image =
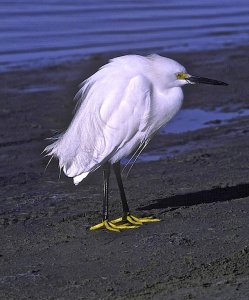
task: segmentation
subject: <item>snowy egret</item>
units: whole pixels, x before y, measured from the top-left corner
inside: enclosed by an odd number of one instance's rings
[[[120,172],[120,160],[135,151],[135,155],[139,155],[161,126],[167,123],[179,110],[182,104],[183,98],[182,85],[201,83],[216,85],[228,85],[223,82],[211,79],[189,75],[181,64],[171,59],[154,54],[149,56],[129,55],[115,58],[101,68],[93,75],[84,81],[76,97],[78,101],[76,112],[72,121],[68,128],[63,134],[59,135],[53,143],[44,149],[48,154],[59,159],[59,166],[68,177],[72,177],[75,185],[79,184],[88,174],[103,166],[104,187],[103,208],[103,217],[102,222],[90,228],[92,230],[102,228],[117,232],[121,229],[135,228],[144,223],[160,221],[154,217],[141,218],[131,215],[127,202]],[[108,214],[108,193],[110,170],[112,164],[121,196],[123,211],[123,216],[110,222]]]

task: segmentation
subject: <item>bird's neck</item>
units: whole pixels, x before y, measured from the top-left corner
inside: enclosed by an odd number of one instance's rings
[[[179,87],[173,87],[175,88],[168,89],[166,93],[163,91],[156,91],[154,96],[152,100],[152,114],[153,118],[157,123],[157,127],[159,128],[165,124],[171,119],[172,119],[179,110],[181,107],[183,100],[183,93],[181,88]]]

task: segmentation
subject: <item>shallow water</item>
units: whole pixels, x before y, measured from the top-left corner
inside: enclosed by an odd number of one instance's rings
[[[186,132],[193,131],[213,126],[221,126],[232,120],[236,118],[245,116],[249,116],[249,109],[235,111],[233,112],[225,112],[220,109],[216,109],[215,111],[207,111],[197,108],[192,109],[182,109],[176,117],[172,121],[160,130],[160,134],[171,134],[169,133],[177,134]],[[146,150],[140,155],[137,161],[139,162],[152,161],[156,161],[168,157],[174,156],[189,151],[197,146],[196,142],[189,141],[189,143],[168,147],[164,153],[155,151],[151,152],[146,152]],[[129,162],[127,160],[125,163]]]
[[[193,131],[207,127],[214,126],[219,126],[224,124],[225,122],[235,118],[249,115],[249,109],[235,111],[233,112],[225,112],[219,109],[212,111],[206,111],[199,108],[192,109],[183,109],[173,118],[171,122],[161,129],[161,133],[181,133],[191,131]]]
[[[77,59],[99,53],[120,52],[124,53],[135,52],[140,53],[184,51],[203,50],[247,44],[249,36],[249,20],[248,16],[249,10],[248,1],[244,0],[231,1],[227,0],[219,1],[211,0],[207,1],[166,1],[160,0],[154,1],[150,0],[144,1],[117,1],[111,0],[107,2],[102,0],[84,1],[75,0],[71,1],[62,0],[44,1],[10,1],[0,1],[0,37],[1,41],[0,58],[0,72],[12,68],[20,68],[59,63],[68,60]]]

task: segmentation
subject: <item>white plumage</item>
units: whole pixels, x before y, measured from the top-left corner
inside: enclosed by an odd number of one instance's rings
[[[60,167],[68,177],[73,177],[76,185],[90,173],[107,161],[114,163],[127,156],[138,147],[146,145],[156,131],[173,117],[181,107],[183,96],[180,86],[187,82],[182,82],[174,75],[181,72],[185,73],[185,68],[173,60],[156,55],[145,57],[134,55],[128,55],[113,59],[88,79],[84,81],[81,88],[76,96],[78,100],[76,113],[68,129],[58,137],[56,141],[45,149],[49,155],[58,157]]]
[[[160,221],[152,217],[139,218],[131,215],[122,181],[120,166],[120,160],[135,151],[136,155],[140,153],[160,127],[169,121],[180,109],[183,99],[182,86],[186,84],[202,83],[218,85],[228,85],[223,82],[202,77],[191,76],[187,74],[185,68],[175,61],[158,55],[153,55],[146,57],[135,55],[128,55],[113,59],[83,83],[81,88],[76,96],[78,100],[76,113],[68,129],[56,139],[56,141],[45,149],[49,155],[56,156],[59,160],[59,165],[66,175],[73,178],[76,185],[80,182],[91,172],[103,165],[103,209],[102,222],[89,228],[93,230],[103,228],[118,232],[124,229],[136,228],[144,223]],[[110,168],[112,164],[119,188],[123,210],[123,217],[109,222],[108,207],[108,197]]]

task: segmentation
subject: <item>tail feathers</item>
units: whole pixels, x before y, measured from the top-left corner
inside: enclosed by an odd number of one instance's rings
[[[90,173],[88,172],[84,172],[86,173],[83,173],[74,177],[73,180],[75,185],[77,185],[86,177],[88,177],[86,176]]]
[[[64,172],[67,177],[73,177],[73,181],[76,186],[91,172],[98,168],[100,164],[96,166],[96,162],[92,158],[90,155],[82,155],[82,153],[77,153],[78,148],[76,150],[73,143],[66,144],[62,137],[57,140],[52,144],[47,146],[44,150],[47,154],[45,155],[51,155],[52,158],[56,156],[59,160],[59,168]],[[89,152],[84,152],[87,153]]]

